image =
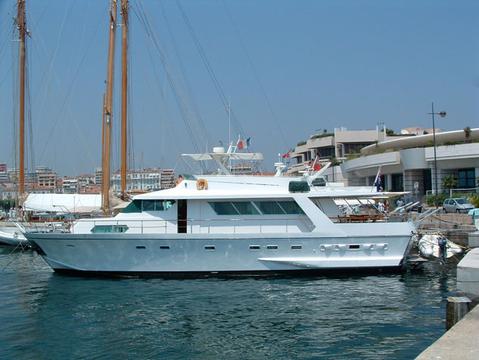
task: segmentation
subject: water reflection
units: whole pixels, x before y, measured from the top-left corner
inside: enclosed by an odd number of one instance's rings
[[[98,358],[127,357],[184,359],[189,358],[297,358],[302,359],[351,357],[357,359],[412,358],[443,333],[444,298],[455,285],[455,274],[453,265],[445,269],[430,263],[422,273],[357,277],[265,278],[178,280],[150,279],[131,279],[115,280],[66,277],[53,274],[40,258],[31,253],[18,253],[14,263],[1,274],[0,281],[1,305],[0,312],[0,358]],[[12,257],[0,248],[0,268]]]

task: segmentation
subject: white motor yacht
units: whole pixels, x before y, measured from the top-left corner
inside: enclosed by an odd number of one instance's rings
[[[411,222],[388,222],[383,215],[345,214],[341,211],[340,203],[388,196],[392,193],[377,193],[369,187],[349,187],[326,183],[319,178],[306,176],[297,178],[265,176],[216,175],[196,177],[183,180],[173,188],[135,196],[130,204],[113,218],[83,219],[74,222],[68,233],[26,233],[27,238],[51,267],[57,272],[76,272],[88,274],[132,274],[194,275],[226,273],[257,273],[371,269],[399,269],[403,266],[415,228]]]

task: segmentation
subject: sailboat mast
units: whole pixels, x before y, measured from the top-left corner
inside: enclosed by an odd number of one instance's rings
[[[110,211],[109,195],[110,185],[110,174],[111,166],[110,162],[111,152],[111,137],[112,123],[113,101],[114,62],[115,44],[115,38],[117,15],[117,0],[111,0],[110,17],[109,47],[108,54],[108,61],[105,104],[104,123],[104,139],[105,143],[104,154],[102,161],[102,186],[103,190],[102,195],[102,207],[104,212],[107,213]]]
[[[18,193],[21,198],[25,192],[25,141],[24,143],[25,135],[24,136],[25,129],[25,72],[26,54],[25,39],[27,30],[26,27],[26,19],[25,0],[17,0],[17,24],[19,35],[19,110],[19,170]]]
[[[128,0],[121,0],[121,13],[123,21],[122,34],[122,82],[121,115],[121,190],[122,196],[125,196],[127,184],[127,111],[128,93],[127,89],[128,83],[128,78],[127,74],[128,70],[128,31],[129,21],[128,16],[129,4]]]

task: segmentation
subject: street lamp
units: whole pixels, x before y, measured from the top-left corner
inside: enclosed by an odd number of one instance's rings
[[[438,115],[443,118],[448,114],[445,111],[437,112],[434,111],[434,102],[432,102],[432,106],[431,107],[432,111],[429,113],[432,117],[433,131],[433,137],[434,159],[434,168],[435,190],[434,192],[435,196],[435,205],[437,209],[438,207],[438,186],[437,165],[436,146],[436,142],[435,121],[435,115]]]

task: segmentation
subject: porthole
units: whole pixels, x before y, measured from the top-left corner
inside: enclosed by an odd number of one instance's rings
[[[213,245],[207,245],[203,247],[205,248],[204,249],[209,251],[213,251],[215,250],[215,246]]]
[[[291,248],[293,250],[298,250],[302,249],[302,245],[292,245]]]
[[[144,246],[136,246],[136,249],[146,249],[146,247]]]
[[[360,249],[360,245],[358,244],[351,244],[353,245],[349,245],[349,249],[353,250],[357,250]]]
[[[249,248],[251,250],[259,250],[261,247],[258,245],[250,245]]]
[[[279,248],[278,247],[277,245],[267,245],[267,249],[271,250],[275,250]]]
[[[159,249],[165,250],[169,250],[170,248],[170,246],[164,245],[159,247],[161,248]]]

